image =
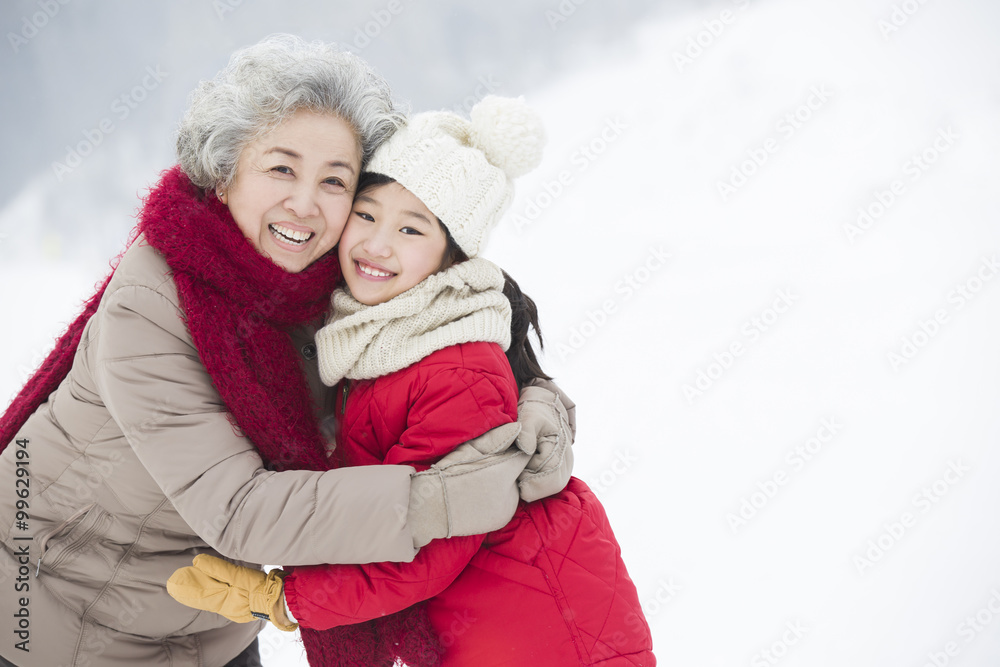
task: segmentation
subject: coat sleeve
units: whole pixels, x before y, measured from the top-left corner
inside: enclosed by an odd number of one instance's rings
[[[224,405],[194,347],[177,305],[156,289],[131,283],[106,296],[100,328],[88,335],[88,345],[95,345],[93,372],[101,398],[144,467],[195,534],[225,557],[256,563],[355,563],[411,560],[415,554],[407,521],[410,468],[402,465],[328,471],[267,471],[253,444],[233,429]]]
[[[472,559],[485,539],[483,535],[434,540],[420,550],[411,563],[382,563],[362,565],[327,565],[290,568],[290,573],[284,578],[284,592],[287,605],[296,621],[306,628],[319,630],[366,621],[399,611],[441,593],[453,582]]]
[[[304,628],[321,629],[362,622],[398,611],[439,594],[455,580],[480,548],[486,536],[478,535],[435,540],[421,549],[414,560],[408,563],[380,563],[354,566],[334,565],[294,568],[284,579],[286,601],[291,612]],[[407,428],[385,457],[386,462],[409,463],[423,469],[458,445],[500,425],[516,421],[516,390],[502,377],[457,368],[444,371],[438,370],[424,378],[407,413]]]

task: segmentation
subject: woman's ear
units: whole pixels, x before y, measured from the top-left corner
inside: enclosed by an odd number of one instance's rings
[[[228,204],[227,200],[228,196],[227,191],[220,186],[216,188],[216,195],[219,200],[224,204]]]

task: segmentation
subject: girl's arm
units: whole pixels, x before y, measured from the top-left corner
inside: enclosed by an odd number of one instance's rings
[[[419,602],[436,596],[452,584],[476,554],[486,537],[479,535],[436,540],[420,550],[411,563],[382,563],[363,565],[323,565],[291,568],[284,580],[284,595],[288,608],[299,624],[309,629],[323,629],[362,622],[400,611]]]
[[[486,536],[479,535],[432,541],[410,563],[378,563],[358,566],[332,565],[293,568],[284,581],[286,600],[290,610],[300,624],[307,628],[320,629],[361,622],[403,609],[440,593],[455,580],[480,548]],[[407,414],[407,426],[398,443],[389,449],[384,459],[387,463],[411,465],[419,469],[425,468],[459,444],[489,429],[515,421],[517,394],[512,377],[507,377],[499,363],[496,373],[459,367],[445,368],[433,367],[419,379],[419,389],[413,390],[415,398]],[[379,406],[383,397],[375,396],[375,410],[391,410],[393,406]]]

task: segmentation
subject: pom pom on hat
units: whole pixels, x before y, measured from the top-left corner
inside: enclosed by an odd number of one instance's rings
[[[443,223],[461,248],[470,258],[478,256],[490,231],[501,218],[513,199],[513,180],[538,166],[546,139],[541,117],[521,99],[487,96],[472,108],[469,120],[451,112],[439,111],[416,114],[376,151],[367,167],[368,171],[391,177],[421,200]]]
[[[507,98],[492,95],[484,98],[471,109],[470,139],[473,146],[482,150],[489,162],[503,170],[509,178],[516,178],[531,171],[540,164],[546,139],[544,128],[540,115],[525,104],[523,97]]]

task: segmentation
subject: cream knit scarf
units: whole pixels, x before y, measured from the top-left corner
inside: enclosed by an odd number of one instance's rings
[[[430,276],[416,286],[381,304],[367,306],[354,299],[344,286],[333,292],[333,313],[328,322],[315,336],[321,378],[326,385],[332,386],[345,377],[352,379],[372,379],[400,370],[441,349],[464,342],[496,342],[506,350],[510,343],[511,310],[509,302],[502,292],[504,279],[500,268],[483,258],[473,258]]]

